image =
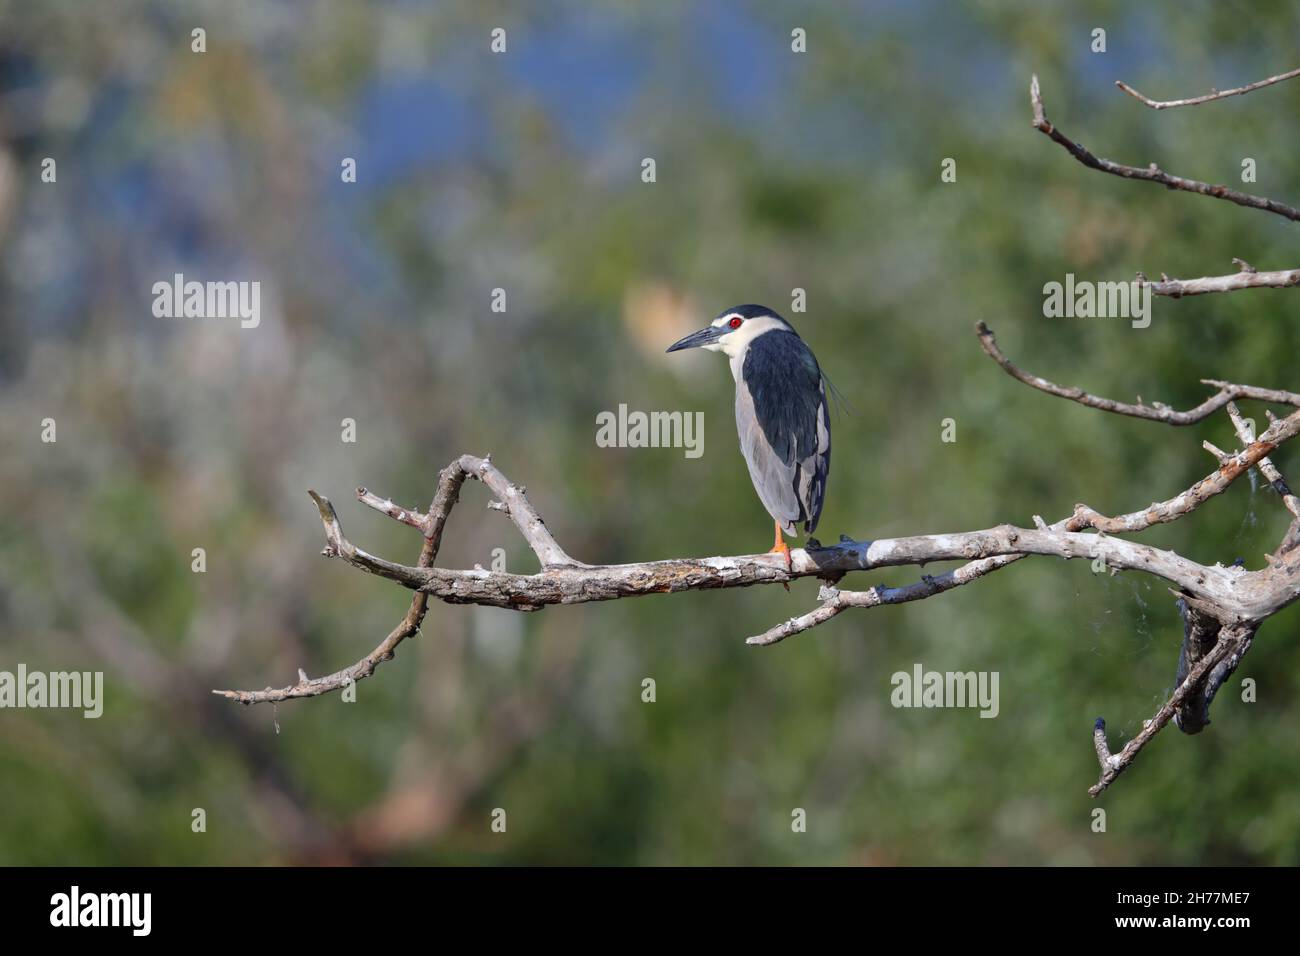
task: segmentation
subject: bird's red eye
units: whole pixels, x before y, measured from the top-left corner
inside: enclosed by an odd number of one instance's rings
[[[742,323],[742,319],[738,316],[733,316],[729,321],[729,325],[731,329],[738,329]]]

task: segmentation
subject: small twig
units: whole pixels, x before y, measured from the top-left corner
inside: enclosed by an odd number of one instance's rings
[[[1251,92],[1295,77],[1300,75],[1300,68],[1243,86],[1222,91],[1213,91],[1209,94],[1190,98],[1164,101],[1153,100],[1122,81],[1115,81],[1117,87],[1154,110],[1160,110],[1177,107],[1197,105]]]
[[[1207,440],[1202,442],[1202,447],[1213,456],[1214,456],[1221,466],[1228,463],[1232,456]]]
[[[792,635],[808,630],[830,620],[849,607],[848,601],[844,600],[845,593],[833,587],[823,586],[819,591],[818,598],[822,603],[811,611],[783,622],[760,635],[752,636],[746,639],[746,643],[752,645],[768,645],[777,643]],[[872,593],[878,589],[873,588],[870,592],[864,593]]]
[[[459,460],[459,466],[470,476],[480,481],[490,489],[503,506],[503,510],[523,536],[543,567],[559,565],[581,566],[582,563],[569,556],[557,542],[528,500],[524,488],[513,485],[490,461],[490,456],[480,459],[463,455]]]
[[[1214,185],[1173,175],[1161,170],[1154,162],[1145,168],[1126,165],[1098,157],[1060,132],[1046,117],[1037,76],[1033,75],[1031,83],[1031,104],[1033,112],[1033,126],[1060,145],[1085,166],[1123,178],[1158,183],[1170,189],[1179,190],[1225,200],[1246,207],[1268,211],[1294,221],[1300,221],[1300,210],[1271,199],[1234,190],[1222,185]]]
[[[427,535],[430,523],[429,515],[400,507],[390,500],[373,494],[363,487],[359,487],[356,491],[356,495],[359,501],[387,515],[400,522],[416,528]]]

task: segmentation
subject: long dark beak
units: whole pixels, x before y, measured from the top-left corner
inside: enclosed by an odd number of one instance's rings
[[[730,330],[725,327],[710,326],[684,337],[669,347],[666,351],[670,353],[675,351],[701,347],[712,343]]]

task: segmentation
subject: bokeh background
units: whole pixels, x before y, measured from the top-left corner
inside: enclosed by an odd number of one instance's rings
[[[1300,199],[1300,82],[1193,109],[1154,113],[1113,88],[1120,78],[1157,97],[1194,95],[1296,67],[1300,9],[1289,3],[702,3],[9,2],[0,10],[0,668],[104,670],[107,709],[97,722],[72,711],[0,711],[0,862],[12,864],[460,863],[675,864],[1292,864],[1300,862],[1300,750],[1295,608],[1268,623],[1238,675],[1258,681],[1258,703],[1242,703],[1235,677],[1201,737],[1166,732],[1102,800],[1108,831],[1093,833],[1091,721],[1104,714],[1118,747],[1171,690],[1181,632],[1171,596],[1157,579],[1093,574],[1087,563],[1031,560],[922,604],[854,613],[769,650],[742,641],[815,603],[817,584],[648,598],[529,614],[433,605],[423,631],[345,703],[337,696],[247,709],[210,695],[210,688],[277,686],[355,662],[399,620],[409,594],[319,554],[323,534],[306,488],[332,496],[356,544],[413,563],[419,536],[352,501],[357,484],[423,506],[452,456],[485,452],[528,493],[571,554],[593,563],[760,551],[771,535],[735,445],[730,376],[718,355],[663,355],[663,347],[733,303],[760,301],[790,315],[854,409],[839,416],[822,539],[963,530],[1063,516],[1079,499],[1110,513],[1169,496],[1210,470],[1201,440],[1234,446],[1226,417],[1183,430],[1095,413],[1019,386],[981,355],[972,325],[986,319],[1011,357],[1038,374],[1117,398],[1197,403],[1205,376],[1296,389],[1297,292],[1264,290],[1155,303],[1154,324],[1042,317],[1043,282],[1223,273],[1237,255],[1264,269],[1299,266],[1294,225],[1275,216],[1089,172],[1029,126],[1028,78],[1039,72],[1051,118],[1100,154],[1212,181],[1238,182],[1244,156],[1258,161],[1257,193]],[[1192,517],[1143,536],[1198,560],[1260,564],[1287,524],[1271,490],[1245,480]],[[1001,716],[890,707],[890,674],[925,668],[1000,672]],[[172,277],[262,282],[262,324],[154,318],[151,287]],[[441,564],[536,566],[513,529],[471,482],[449,526]],[[618,407],[705,412],[705,451],[597,448],[595,417]],[[858,577],[853,586],[913,581],[906,569]],[[507,53],[489,53],[491,28],[507,29]],[[789,314],[792,288],[807,290],[807,313]],[[57,159],[57,183],[40,182],[42,158]],[[356,158],[358,182],[341,183],[342,158]],[[790,52],[793,28],[807,30],[808,53]],[[490,832],[495,807],[507,809],[508,833]],[[1107,30],[1107,52],[1090,52],[1092,28]],[[190,52],[193,28],[207,30],[207,53]],[[657,160],[657,183],[641,182],[642,158]],[[794,807],[808,811],[807,833],[791,833]],[[340,441],[341,419],[357,420],[357,442]],[[57,420],[57,444],[40,442],[45,417]],[[207,573],[190,571],[194,547],[207,550]],[[957,182],[940,182],[944,158],[957,160]],[[643,678],[656,679],[657,702],[641,702]],[[956,419],[957,441],[941,442],[942,419]]]

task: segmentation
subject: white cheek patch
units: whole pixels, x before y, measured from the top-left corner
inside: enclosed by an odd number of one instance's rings
[[[769,315],[745,320],[740,327],[720,337],[717,341],[722,351],[729,356],[734,357],[743,353],[753,339],[770,330],[788,328],[785,324]],[[720,321],[714,325],[722,325],[726,322]]]

